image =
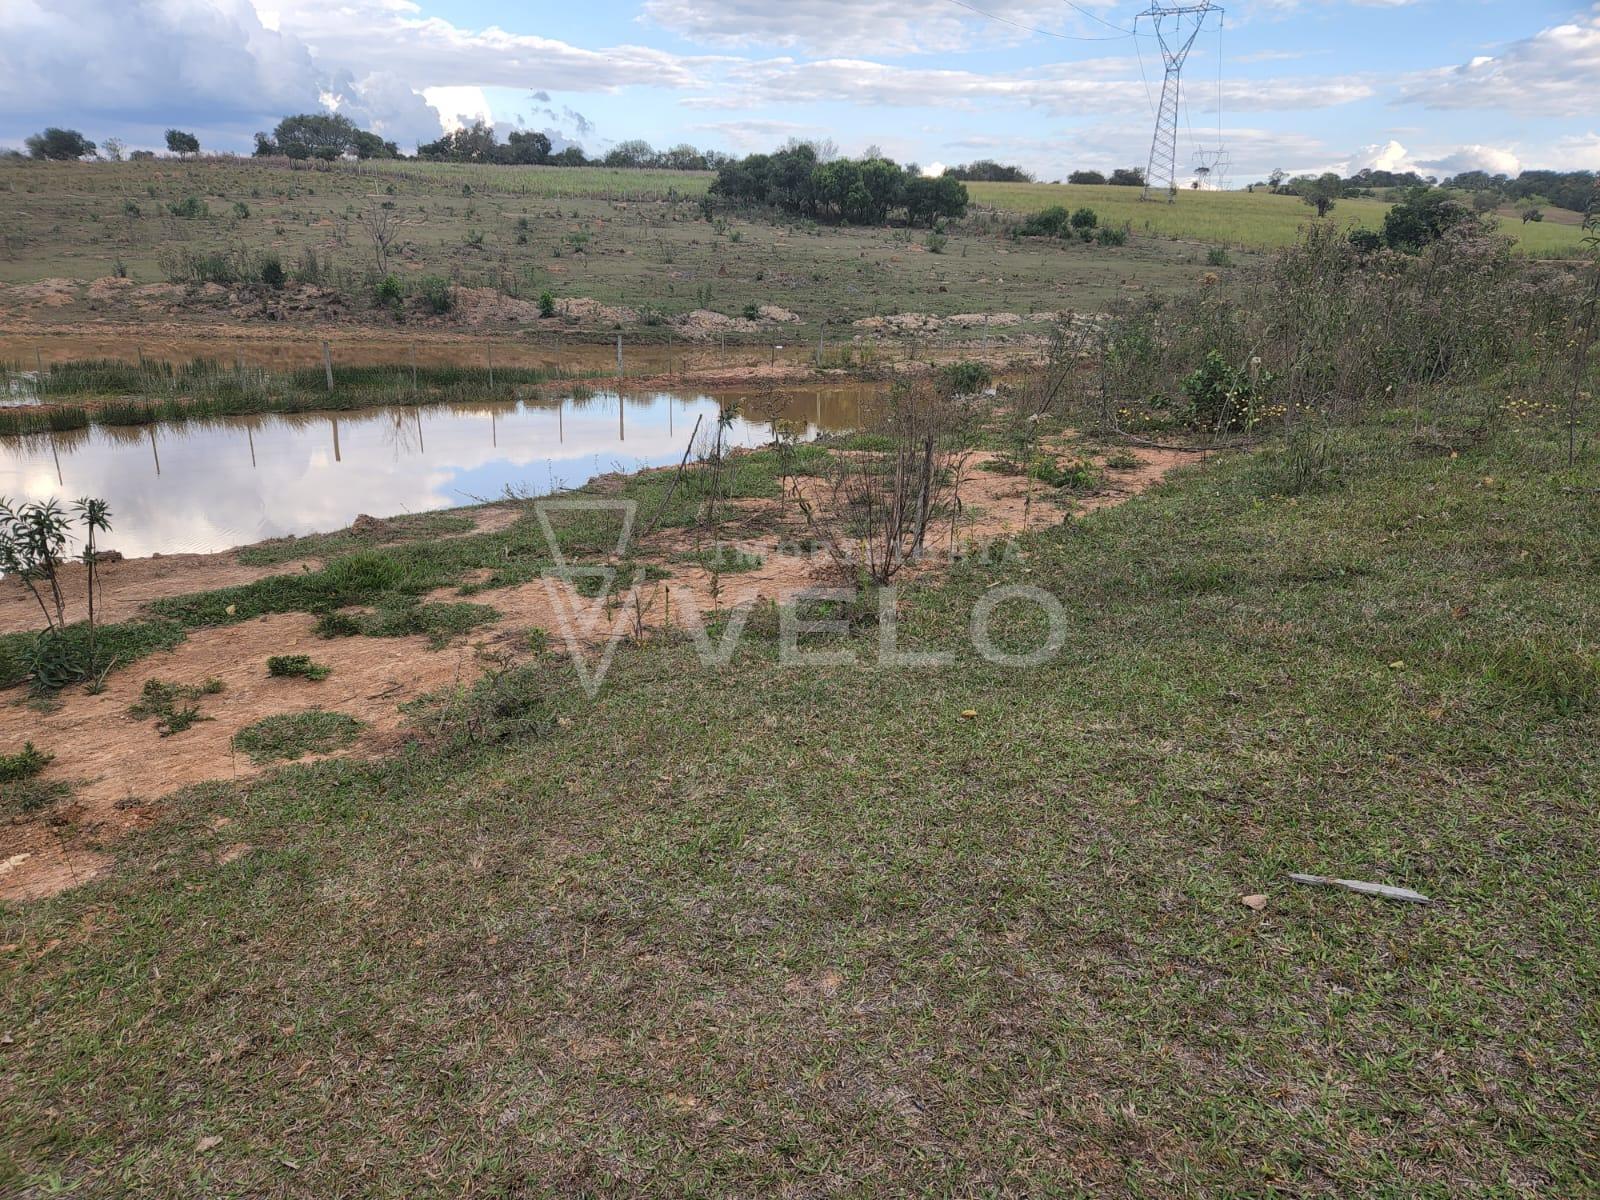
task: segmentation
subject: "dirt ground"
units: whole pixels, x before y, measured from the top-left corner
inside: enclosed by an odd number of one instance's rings
[[[72,801],[0,827],[0,899],[16,901],[47,896],[86,880],[107,867],[106,844],[166,812],[165,796],[201,780],[245,778],[264,770],[232,747],[235,732],[265,717],[317,707],[350,714],[367,725],[361,737],[341,754],[378,755],[393,745],[404,721],[400,705],[448,686],[473,682],[489,662],[526,649],[531,630],[545,630],[555,653],[565,652],[565,630],[591,653],[618,628],[625,638],[657,636],[665,627],[685,628],[692,611],[707,613],[762,599],[784,602],[792,593],[832,577],[828,556],[780,553],[808,531],[795,501],[744,501],[733,502],[720,538],[763,560],[756,569],[721,575],[714,603],[710,572],[680,559],[707,547],[694,535],[678,529],[651,533],[638,544],[637,559],[661,565],[671,577],[645,584],[628,603],[610,608],[580,598],[567,586],[542,579],[484,595],[502,615],[496,623],[437,651],[423,637],[322,639],[314,634],[315,617],[301,613],[268,615],[230,627],[193,630],[185,642],[111,676],[100,695],[69,688],[47,706],[31,701],[20,688],[0,698],[0,744],[11,748],[29,740],[57,756],[39,779],[72,784]],[[939,570],[945,553],[1060,521],[1066,514],[1043,485],[981,468],[994,455],[976,451],[965,460],[961,516],[930,529],[931,558],[919,571]],[[156,598],[224,587],[303,568],[305,561],[247,568],[232,553],[179,555],[112,563],[103,568],[102,612],[108,621],[127,620]],[[181,734],[162,738],[153,722],[128,715],[146,679],[189,685],[220,679],[224,689],[199,701],[203,719]],[[1082,512],[1122,503],[1196,455],[1143,448],[1137,468],[1106,472],[1102,490],[1075,500],[1071,510]],[[19,583],[0,581],[0,633],[37,627],[37,608]],[[268,655],[306,653],[333,670],[323,682],[268,677],[263,666]],[[500,527],[518,516],[516,506],[499,505],[478,511],[479,529]],[[453,599],[453,587],[434,598]]]

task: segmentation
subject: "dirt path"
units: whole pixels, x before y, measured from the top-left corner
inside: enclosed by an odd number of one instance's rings
[[[481,595],[503,615],[496,623],[437,651],[421,637],[321,639],[313,633],[314,617],[298,613],[270,615],[224,628],[194,630],[185,642],[113,675],[100,695],[68,688],[46,708],[29,701],[22,689],[0,694],[0,746],[10,750],[28,740],[57,756],[39,778],[73,785],[72,801],[0,826],[0,900],[26,900],[55,893],[92,877],[110,863],[104,847],[126,831],[159,818],[170,793],[203,780],[251,777],[265,769],[232,749],[235,732],[265,717],[317,707],[351,714],[368,727],[346,754],[375,755],[392,745],[402,726],[400,705],[432,691],[477,679],[489,658],[526,653],[532,630],[544,630],[556,652],[564,649],[563,629],[575,629],[580,642],[604,642],[615,626],[627,637],[649,637],[668,626],[686,628],[692,611],[707,613],[764,598],[778,602],[832,574],[825,555],[782,553],[808,532],[794,502],[741,501],[731,504],[719,537],[762,560],[755,569],[721,574],[714,604],[710,572],[681,559],[706,548],[693,533],[673,529],[652,534],[639,544],[638,559],[662,565],[671,577],[642,586],[633,604],[607,610],[543,579]],[[935,561],[919,570],[937,570],[941,550],[1004,538],[1063,519],[1043,485],[981,468],[993,455],[975,452],[967,459],[959,524],[931,530]],[[223,587],[301,568],[303,559],[268,568],[241,566],[229,552],[127,561],[105,569],[103,610],[108,620],[125,620],[154,598]],[[128,713],[147,678],[192,686],[219,679],[224,689],[199,701],[204,719],[177,735],[162,738],[153,720],[137,720]],[[1104,490],[1073,503],[1080,512],[1122,503],[1196,455],[1141,449],[1137,469],[1107,472]],[[322,682],[267,677],[265,659],[283,653],[306,653],[333,670]],[[0,594],[0,631],[36,627],[20,587],[8,583]],[[516,518],[516,506],[498,505],[477,511],[481,528],[499,527]],[[456,599],[454,587],[439,590],[438,599]]]

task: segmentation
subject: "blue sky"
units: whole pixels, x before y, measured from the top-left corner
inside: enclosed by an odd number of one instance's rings
[[[1161,66],[1152,38],[1122,36],[1143,4],[1056,0],[787,0],[596,0],[585,4],[513,3],[508,0],[0,0],[0,143],[13,144],[45,123],[74,125],[95,140],[118,135],[131,147],[156,144],[168,124],[197,130],[208,149],[248,150],[252,134],[285,113],[332,106],[408,147],[465,117],[487,116],[504,131],[522,124],[596,152],[630,137],[743,152],[772,148],[790,137],[829,137],[851,155],[871,146],[926,166],[990,157],[1020,163],[1048,180],[1076,168],[1144,164]],[[1187,105],[1180,129],[1180,169],[1199,151],[1227,150],[1236,186],[1279,166],[1293,172],[1378,166],[1445,174],[1468,168],[1600,167],[1600,5],[1419,0],[1242,0],[1200,32],[1185,71]]]

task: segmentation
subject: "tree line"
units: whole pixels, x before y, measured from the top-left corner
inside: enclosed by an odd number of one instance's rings
[[[969,202],[966,185],[952,175],[926,176],[915,165],[903,166],[878,154],[857,159],[824,159],[811,143],[797,143],[770,154],[754,154],[722,164],[711,187],[711,194],[740,205],[773,208],[797,216],[862,225],[883,224],[893,214],[902,213],[908,224],[934,224],[940,219],[964,216]]]
[[[1266,181],[1249,184],[1250,192],[1262,187],[1279,194],[1298,195],[1324,216],[1338,199],[1369,197],[1385,190],[1406,193],[1433,188],[1468,196],[1473,209],[1485,213],[1505,204],[1519,204],[1524,222],[1542,220],[1541,204],[1583,213],[1593,194],[1598,179],[1595,171],[1526,170],[1514,177],[1480,171],[1464,172],[1441,180],[1411,172],[1365,169],[1346,177],[1334,172],[1290,178],[1282,169],[1273,171]]]

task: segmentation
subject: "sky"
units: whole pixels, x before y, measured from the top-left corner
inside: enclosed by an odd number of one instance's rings
[[[169,125],[194,131],[207,150],[248,152],[254,135],[290,112],[335,110],[409,149],[463,122],[483,116],[503,134],[517,127],[547,131],[558,148],[576,142],[593,155],[629,138],[746,153],[773,149],[790,138],[830,139],[851,156],[870,147],[927,169],[988,157],[1020,165],[1049,181],[1073,171],[1145,164],[1162,77],[1161,52],[1142,0],[596,0],[579,4],[516,0],[0,0],[0,145],[14,146],[46,124],[76,128],[96,142],[115,135],[129,148],[158,148]],[[1443,176],[1463,170],[1600,169],[1600,6],[1542,0],[1232,0],[1198,32],[1184,68],[1178,156],[1180,173],[1213,161],[1228,184],[1240,187],[1278,167],[1292,173],[1377,167]]]

